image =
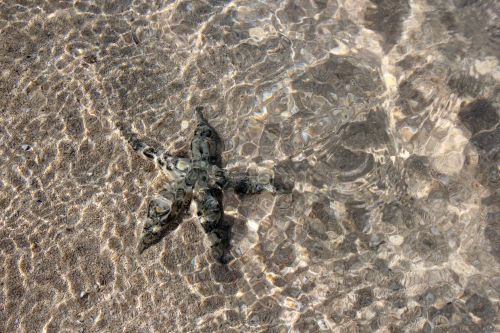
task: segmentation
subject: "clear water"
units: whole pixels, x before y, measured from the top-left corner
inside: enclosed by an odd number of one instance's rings
[[[0,332],[500,332],[498,320],[500,287],[499,109],[500,54],[500,3],[492,0],[404,0],[330,1],[326,0],[252,1],[105,1],[35,1],[9,0],[0,3]],[[186,153],[195,123],[193,108],[201,104],[208,109],[206,116],[225,140],[224,159],[227,167],[265,168],[295,181],[293,194],[241,197],[225,193],[225,217],[233,222],[232,252],[236,259],[227,266],[217,265],[207,254],[208,244],[194,217],[188,214],[177,230],[140,257],[136,251],[149,200],[170,182],[151,164],[133,153],[116,129],[115,121],[125,121],[146,140],[176,153]]]

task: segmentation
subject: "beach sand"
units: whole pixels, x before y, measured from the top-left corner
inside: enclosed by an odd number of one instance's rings
[[[129,1],[44,1],[1,1],[0,7],[0,332],[499,332],[500,260],[500,124],[500,66],[499,3],[493,0],[335,1],[306,0],[262,1]],[[186,154],[196,121],[194,107],[205,106],[207,118],[224,140],[224,164],[229,168],[264,168],[294,181],[293,193],[239,197],[229,191],[224,198],[225,217],[232,225],[232,261],[224,267],[208,256],[209,245],[195,217],[188,212],[179,228],[140,256],[136,249],[150,200],[171,182],[154,165],[131,150],[114,124],[123,121],[149,143],[176,154]]]

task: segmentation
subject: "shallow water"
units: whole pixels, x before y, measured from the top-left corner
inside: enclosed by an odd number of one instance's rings
[[[323,0],[269,1],[108,1],[100,8],[91,1],[6,1],[0,2],[0,176],[0,331],[5,332],[489,332],[500,331],[498,320],[500,288],[499,108],[500,54],[499,3],[493,0],[333,1]],[[227,192],[224,199],[226,218],[233,223],[232,253],[236,258],[227,267],[216,264],[207,254],[208,244],[195,218],[188,215],[178,229],[140,257],[136,251],[149,200],[170,182],[159,170],[130,150],[114,124],[123,120],[149,142],[175,153],[186,153],[195,123],[193,108],[199,104],[207,107],[206,117],[225,140],[225,166],[261,168],[295,181],[293,193],[242,197]]]

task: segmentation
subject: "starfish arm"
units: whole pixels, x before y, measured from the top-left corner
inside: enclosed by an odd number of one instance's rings
[[[195,110],[197,117],[199,123],[208,124],[207,120],[206,119],[203,114],[203,107],[201,106],[197,106],[195,109]]]
[[[222,189],[213,187],[214,188],[205,188],[197,192],[195,199],[198,211],[197,214],[201,225],[206,234],[211,248],[212,254],[216,260],[223,264],[227,263],[230,259],[230,226],[225,222],[223,217],[224,215],[222,203]]]
[[[167,235],[176,229],[182,223],[182,218],[181,214],[190,201],[191,198],[192,188],[186,185],[185,179],[181,179],[176,185],[174,190],[167,189],[161,192],[158,198],[152,200],[149,205],[147,219],[141,237],[138,248],[140,253],[159,242]]]
[[[223,150],[223,143],[217,132],[207,121],[202,112],[203,107],[196,107],[195,110],[198,117],[198,124],[194,132],[190,147],[191,149],[191,155],[193,164],[200,164],[205,163],[221,167],[222,163],[222,159],[221,155]]]
[[[132,148],[135,151],[146,158],[152,160],[162,169],[175,173],[176,176],[183,176],[189,167],[190,163],[189,159],[180,157],[173,156],[160,149],[150,146],[139,139],[137,135],[121,124],[117,124],[118,127],[123,137],[125,138]]]
[[[275,193],[278,190],[275,186],[273,178],[258,176],[260,175],[251,175],[246,172],[226,172],[226,182],[223,188],[232,188],[236,193],[241,194],[257,194],[265,192]]]

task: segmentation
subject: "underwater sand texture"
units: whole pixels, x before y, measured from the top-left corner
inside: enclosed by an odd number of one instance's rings
[[[499,332],[500,262],[500,24],[498,0],[414,0],[154,1],[54,1],[2,0],[0,10],[0,332]],[[140,257],[136,247],[146,216],[148,202],[171,181],[150,163],[133,152],[114,125],[122,120],[150,144],[164,147],[173,153],[186,153],[196,121],[193,109],[200,104],[206,108],[206,117],[224,139],[226,168],[264,168],[291,178],[296,184],[291,194],[240,197],[226,192],[224,199],[225,218],[232,223],[232,263],[223,267],[208,256],[208,243],[194,216],[186,216],[179,228]]]

